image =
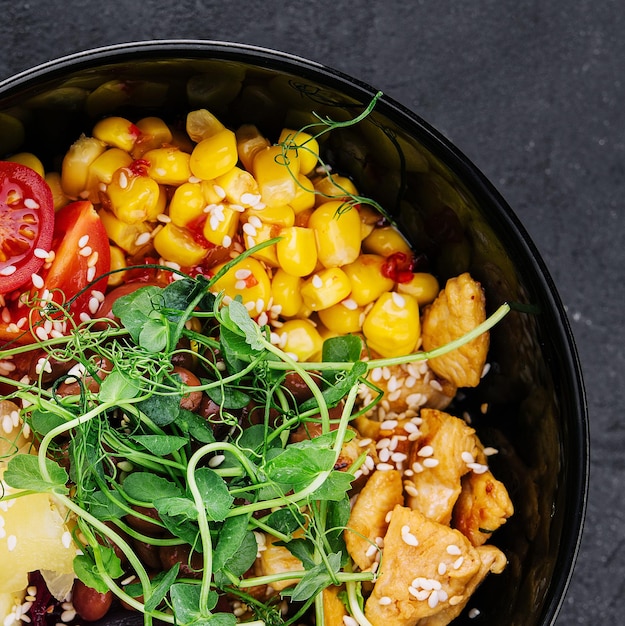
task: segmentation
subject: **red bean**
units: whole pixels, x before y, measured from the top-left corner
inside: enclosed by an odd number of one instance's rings
[[[181,407],[190,411],[196,411],[199,407],[202,400],[202,391],[191,391],[182,397],[180,404]],[[183,384],[192,387],[199,386],[201,383],[197,376],[187,369],[179,366],[175,366],[172,371],[172,374],[178,376]]]
[[[147,536],[156,537],[163,535],[167,530],[161,526],[134,515],[130,514],[126,516],[126,520],[129,526]],[[132,506],[133,510],[139,513],[155,520],[160,521],[160,518],[156,509],[143,507],[134,505],[136,506]]]
[[[81,580],[76,580],[73,585],[72,600],[74,608],[80,617],[86,621],[95,621],[100,619],[106,615],[112,603],[113,595],[110,590],[103,594],[87,586]]]

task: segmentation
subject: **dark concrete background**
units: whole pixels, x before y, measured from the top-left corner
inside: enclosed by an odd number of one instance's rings
[[[625,482],[625,423],[620,412],[624,404],[625,332],[621,323],[625,296],[623,200],[625,196],[625,13],[621,0],[475,0],[467,2],[414,0],[290,1],[145,0],[141,2],[72,0],[3,0],[0,27],[0,79],[41,62],[89,47],[142,39],[183,38],[219,39],[264,46],[310,58],[361,79],[412,109],[445,134],[480,167],[514,208],[544,257],[568,311],[584,368],[591,422],[592,450],[591,491],[584,539],[573,579],[557,624],[624,624],[625,618],[625,496],[620,486]]]

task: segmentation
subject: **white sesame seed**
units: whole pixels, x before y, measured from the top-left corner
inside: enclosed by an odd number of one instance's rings
[[[166,224],[171,222],[171,218],[167,215],[163,213],[156,215],[156,220],[161,223]]]
[[[135,245],[137,246],[141,246],[147,244],[150,240],[151,236],[149,232],[143,232],[136,237],[135,241]]]
[[[429,381],[429,385],[434,389],[438,391],[442,391],[443,390],[442,386],[438,380],[434,379],[433,379]]]
[[[439,464],[439,460],[434,458],[425,458],[423,462],[423,466],[427,468],[431,468],[435,467]]]
[[[372,439],[370,438],[362,438],[364,439],[360,439],[358,442],[359,447],[365,447],[371,444],[372,443]]]
[[[87,272],[87,281],[90,282],[95,278],[96,270],[95,266],[89,266]]]
[[[17,269],[16,266],[12,265],[8,265],[1,269],[0,271],[0,275],[5,276],[9,276],[13,274]]]
[[[252,275],[252,271],[248,269],[244,268],[242,268],[235,271],[235,278],[239,280],[244,280],[251,276]]]
[[[257,231],[251,223],[248,222],[243,225],[242,229],[244,233],[252,237],[254,237],[257,235]]]
[[[72,609],[67,609],[69,610],[64,610],[61,615],[61,620],[63,623],[67,623],[72,621],[76,616],[76,611]]]
[[[486,447],[483,449],[483,453],[487,456],[491,456],[497,454],[498,454],[498,450],[496,448],[492,447]]]
[[[467,467],[472,470],[475,474],[482,474],[488,471],[488,467],[489,466],[478,463],[472,462],[474,463],[467,463]]]
[[[406,460],[407,460],[407,455],[404,453],[398,452],[392,453],[391,460],[396,463],[400,463]]]
[[[397,426],[399,421],[395,420],[384,420],[380,425],[380,429],[383,430],[394,430]]]
[[[220,466],[225,460],[225,455],[221,454],[217,454],[210,459],[208,464],[210,468],[215,468]]]
[[[213,184],[213,189],[216,194],[220,199],[224,199],[226,197],[226,193],[224,189],[220,186],[216,184]]]
[[[475,461],[474,457],[473,456],[470,452],[466,451],[463,451],[461,455],[461,459],[466,463],[474,463]]]
[[[430,445],[426,445],[421,448],[418,452],[418,456],[423,457],[430,457],[433,455],[434,451],[432,446]]]
[[[44,281],[42,277],[35,273],[31,274],[31,278],[33,285],[36,289],[42,289],[44,285]]]
[[[81,322],[86,323],[90,322],[92,318],[85,312],[81,312],[79,316],[79,318]]]
[[[392,518],[393,511],[392,510],[388,512],[385,517],[385,521],[388,525],[389,524]]]
[[[395,469],[395,468],[392,464],[384,463],[378,463],[376,467],[377,470],[383,471],[387,471]]]
[[[379,453],[379,458],[381,462],[385,463],[389,461],[391,457],[391,451],[387,448],[382,448]]]
[[[226,248],[230,247],[230,246],[232,243],[232,239],[229,235],[225,235],[223,238],[222,242],[222,246]]]
[[[237,280],[235,283],[235,289],[240,291],[246,289],[247,285],[246,281],[244,280]],[[254,306],[256,304],[252,303],[253,307]]]
[[[451,544],[447,546],[446,551],[448,554],[453,556],[455,555],[459,555],[462,553],[460,547],[454,544]]]
[[[88,243],[90,238],[89,234],[84,234],[86,235],[81,236],[78,242],[78,247],[80,248],[84,248]]]
[[[471,608],[468,613],[468,617],[471,619],[475,619],[476,618],[481,614],[480,610],[476,608]]]
[[[428,606],[432,609],[433,609],[437,606],[439,601],[437,592],[432,592],[429,597],[428,600]]]
[[[71,534],[69,531],[65,531],[62,536],[62,542],[63,546],[67,549],[69,549],[72,543],[72,539]]]
[[[367,549],[365,553],[365,556],[369,558],[373,557],[377,551],[378,550],[378,546],[374,544],[371,544]]]
[[[390,597],[386,596],[382,596],[378,601],[380,605],[385,606],[390,605],[392,601],[392,600]]]
[[[49,336],[45,329],[42,326],[38,326],[35,330],[36,335],[41,341],[45,341],[49,339]]]
[[[12,534],[7,537],[7,549],[10,553],[11,552],[16,548],[17,542],[17,538],[16,536]]]
[[[357,302],[351,298],[345,298],[341,303],[343,306],[349,310],[355,310],[359,307],[358,306]]]
[[[404,485],[404,489],[409,496],[414,497],[418,497],[419,493],[415,486],[410,482],[406,481]]]
[[[261,228],[263,224],[259,217],[254,215],[253,215],[249,217],[249,222],[254,228],[259,229]]]
[[[438,568],[437,570],[439,575],[442,576],[447,572],[447,567],[446,563],[442,562],[440,564],[439,562]]]
[[[461,602],[463,601],[464,597],[461,595],[456,595],[449,598],[449,605],[451,606],[455,606]]]
[[[240,195],[239,201],[249,206],[255,206],[259,202],[261,198],[260,194],[255,194],[250,192],[246,192]]]

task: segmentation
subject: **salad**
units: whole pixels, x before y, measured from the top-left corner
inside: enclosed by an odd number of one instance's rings
[[[457,391],[477,385],[488,370],[489,331],[510,309],[506,303],[487,318],[483,288],[468,272],[440,283],[377,203],[361,196],[353,183],[322,160],[324,136],[337,127],[359,123],[375,105],[377,96],[358,118],[341,122],[318,118],[308,126],[269,139],[250,123],[231,130],[206,109],[190,111],[183,120],[104,118],[68,148],[58,172],[46,172],[36,155],[21,153],[0,164],[0,410],[0,614],[6,626],[21,622],[40,625],[98,620],[119,607],[143,613],[145,624],[323,624],[327,626],[444,625],[459,615],[486,576],[506,568],[506,555],[488,540],[514,511],[505,486],[491,472],[487,459],[498,451],[484,446],[466,418],[451,413]]]

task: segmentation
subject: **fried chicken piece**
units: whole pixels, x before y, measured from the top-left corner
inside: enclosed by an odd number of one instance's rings
[[[423,409],[420,414],[422,421],[420,428],[422,435],[413,445],[409,458],[408,466],[415,472],[406,486],[407,497],[405,502],[410,508],[418,510],[431,520],[446,524],[450,523],[453,509],[462,489],[461,477],[472,470],[466,461],[475,459],[480,452],[481,446],[474,429],[469,426],[461,419],[441,411],[430,409]]]
[[[304,568],[302,562],[297,558],[284,546],[275,544],[280,540],[266,533],[264,546],[256,560],[254,567],[254,571],[257,576],[264,576],[289,572],[301,572]],[[300,580],[296,578],[277,581],[272,582],[271,587],[276,591],[280,591],[288,587],[296,585]]]
[[[381,422],[385,419],[398,419],[415,415],[421,407],[437,408],[442,410],[448,406],[456,393],[457,387],[452,383],[436,375],[426,361],[421,362],[405,363],[388,367],[373,368],[368,375],[368,380],[385,394],[383,400],[365,415]],[[364,407],[377,397],[377,392],[363,383],[359,389],[359,401]]]
[[[376,545],[376,539],[384,537],[388,528],[387,515],[397,505],[403,505],[404,500],[401,473],[395,470],[373,472],[354,503],[344,536],[347,549],[351,557],[361,570],[369,569],[375,561],[377,550],[371,547]]]
[[[365,605],[365,614],[373,626],[415,626],[425,619],[464,601],[482,569],[482,561],[479,553],[459,531],[430,520],[418,511],[397,505],[393,511],[388,530],[384,538],[384,547],[379,576]]]
[[[348,614],[345,606],[338,596],[339,592],[342,591],[342,587],[332,585],[324,589],[322,593],[324,616],[324,626],[344,626],[343,618]]]
[[[514,509],[506,488],[503,483],[496,479],[488,469],[485,473],[479,474],[472,472],[464,476],[462,480],[462,490],[454,508],[452,516],[452,526],[466,535],[474,546],[479,546],[488,541],[493,532],[506,522],[508,518],[512,516]]]
[[[426,351],[442,346],[472,330],[486,319],[484,292],[480,284],[465,272],[457,277],[449,279],[433,303],[425,309],[422,318],[422,347]],[[479,384],[486,361],[489,345],[489,333],[486,332],[461,347],[446,354],[429,360],[429,365],[436,374],[459,387],[474,387]]]
[[[420,620],[415,626],[446,626],[456,618],[464,609],[466,605],[477,588],[483,581],[489,573],[499,574],[504,570],[507,564],[507,560],[504,553],[494,546],[489,545],[485,545],[476,548],[480,559],[480,567],[478,572],[467,585],[462,596],[455,596],[449,599],[447,606],[440,612]]]

